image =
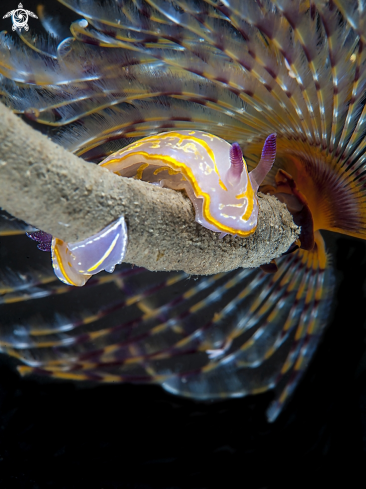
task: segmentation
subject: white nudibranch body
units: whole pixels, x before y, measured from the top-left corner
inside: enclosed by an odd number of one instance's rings
[[[153,184],[177,190],[184,190],[194,205],[197,223],[213,231],[245,237],[253,233],[257,226],[258,208],[257,189],[272,166],[276,151],[276,135],[272,134],[266,139],[259,164],[252,172],[248,173],[247,166],[238,143],[231,144],[213,135],[199,131],[187,130],[162,133],[144,138],[107,157],[100,165],[117,174],[149,182]],[[113,271],[115,265],[121,263],[125,254],[127,245],[127,229],[123,216],[102,231],[86,240],[76,243],[66,243],[54,237],[51,246],[53,264],[56,275],[67,284],[81,286],[93,275],[102,270]]]
[[[245,237],[253,233],[257,227],[258,205],[256,193],[260,183],[248,174],[247,167],[238,143],[231,145],[223,139],[201,131],[186,130],[163,133],[144,138],[107,157],[100,165],[122,176],[139,179],[177,190],[184,189],[195,207],[197,222],[210,230]]]

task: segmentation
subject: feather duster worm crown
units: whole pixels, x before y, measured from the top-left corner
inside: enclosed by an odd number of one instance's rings
[[[196,399],[218,399],[248,395],[274,389],[276,397],[268,411],[268,419],[275,419],[303,375],[325,328],[333,289],[332,271],[321,233],[321,229],[366,238],[365,178],[366,112],[364,93],[366,76],[365,15],[359,1],[225,0],[164,0],[96,1],[61,0],[64,7],[73,10],[79,18],[70,27],[40,8],[36,11],[47,33],[35,36],[31,29],[16,38],[1,32],[0,45],[1,100],[18,113],[52,129],[51,137],[64,147],[91,162],[99,162],[138,139],[171,131],[202,131],[236,144],[232,158],[237,162],[238,146],[253,176],[267,135],[277,134],[276,159],[261,188],[286,203],[303,230],[297,249],[273,263],[271,275],[258,270],[240,270],[187,282],[185,273],[153,274],[121,265],[112,275],[98,275],[90,279],[86,288],[76,290],[56,281],[46,254],[37,251],[31,265],[18,259],[11,267],[1,268],[1,308],[10,315],[15,302],[23,301],[22,315],[19,320],[9,319],[0,332],[0,350],[21,360],[20,371],[73,379],[113,382],[155,382],[170,392]],[[5,246],[28,228],[3,214],[0,225],[1,241]],[[52,303],[52,313],[40,317],[34,314],[34,303],[40,309]]]

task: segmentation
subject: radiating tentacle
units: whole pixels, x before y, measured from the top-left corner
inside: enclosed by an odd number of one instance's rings
[[[244,271],[233,274],[222,274],[214,279],[204,279],[171,302],[154,309],[154,302],[162,299],[157,289],[146,309],[141,298],[140,303],[144,313],[138,320],[87,334],[77,333],[73,340],[64,336],[57,339],[36,337],[27,347],[24,339],[5,351],[20,358],[34,368],[21,368],[22,373],[33,371],[58,377],[106,381],[161,382],[167,390],[200,399],[234,397],[262,391],[282,384],[277,403],[269,412],[272,420],[280,407],[299,379],[321,335],[331,295],[331,274],[326,263],[327,258],[318,235],[316,249],[312,252],[297,252],[282,259],[277,273],[272,277],[260,271]],[[199,324],[199,318],[206,316],[209,310],[211,314],[211,321]],[[179,358],[180,367],[177,371],[173,366]],[[26,350],[33,344],[32,354]],[[167,314],[165,323],[160,320]],[[93,347],[87,345],[92,341]]]
[[[48,35],[54,39],[61,40],[69,36],[70,34],[69,26],[68,22],[65,22],[60,15],[53,12],[48,11],[46,6],[43,4],[39,4],[36,11],[39,19]],[[70,13],[68,10],[68,17]]]

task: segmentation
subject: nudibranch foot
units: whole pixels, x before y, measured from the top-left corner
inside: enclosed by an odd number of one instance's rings
[[[82,241],[71,243],[67,243],[57,238],[53,238],[51,247],[53,268],[56,275],[61,281],[69,285],[79,286],[83,286],[91,276],[98,273],[103,270],[112,273],[117,264],[121,264],[125,255],[127,247],[127,228],[125,220],[123,216],[98,233]]]

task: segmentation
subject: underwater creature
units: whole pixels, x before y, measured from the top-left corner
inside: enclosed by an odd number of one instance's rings
[[[199,131],[174,131],[144,138],[111,155],[101,162],[101,166],[122,176],[129,176],[177,190],[184,189],[195,207],[195,220],[203,226],[213,231],[245,237],[253,233],[257,227],[258,205],[256,194],[259,186],[272,166],[275,158],[276,138],[275,134],[268,136],[263,147],[261,159],[255,169],[249,174],[239,144],[235,142],[231,145],[216,136]]]
[[[39,252],[23,235],[35,230],[2,212],[0,224],[0,245],[8,258],[0,264],[1,351],[20,360],[19,372],[69,379],[114,382],[158,383],[170,393],[202,400],[238,397],[273,390],[275,397],[266,414],[273,422],[295,390],[309,363],[326,328],[334,287],[332,268],[321,233],[322,229],[366,239],[365,178],[366,119],[365,90],[366,77],[365,18],[362,2],[338,0],[158,0],[102,1],[60,0],[64,7],[76,13],[71,26],[40,7],[37,12],[46,34],[27,32],[0,35],[0,100],[44,130],[54,141],[93,164],[113,158],[141,138],[153,138],[159,145],[167,132],[200,131],[239,145],[252,175],[267,135],[277,134],[276,159],[259,190],[276,196],[286,204],[303,231],[298,244],[273,264],[271,275],[260,269],[240,270],[192,279],[184,273],[154,273],[122,264],[111,274],[97,274],[81,288],[70,287],[56,280],[48,254]],[[11,254],[16,241],[23,239],[24,258]],[[48,249],[50,242],[38,235],[39,246]]]

